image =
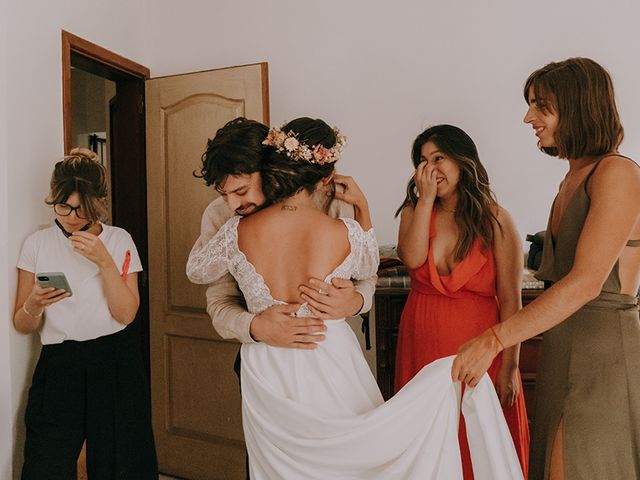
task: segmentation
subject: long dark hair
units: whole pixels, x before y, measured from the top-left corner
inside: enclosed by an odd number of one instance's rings
[[[496,198],[490,187],[487,171],[480,161],[476,146],[472,139],[460,128],[450,125],[443,124],[430,127],[417,136],[412,146],[411,157],[415,169],[422,162],[421,151],[424,144],[431,141],[437,146],[439,150],[455,161],[460,171],[460,177],[456,189],[458,199],[455,214],[455,219],[459,232],[459,236],[454,252],[454,258],[458,261],[462,260],[469,251],[476,237],[480,238],[483,248],[488,248],[493,244],[494,236],[493,221],[499,225],[494,209],[497,205]],[[408,183],[405,198],[395,214],[396,218],[406,206],[416,207],[418,196],[414,173]]]
[[[570,58],[563,61],[550,63],[532,73],[525,82],[524,91],[525,102],[529,103],[529,90],[533,88],[536,104],[541,111],[549,110],[558,114],[559,120],[555,135],[556,147],[539,147],[547,154],[561,158],[572,159],[588,156],[597,156],[616,151],[623,139],[624,133],[616,106],[612,81],[608,72],[596,62],[587,58]]]
[[[263,162],[261,171],[263,192],[268,202],[273,203],[289,197],[304,189],[311,193],[315,190],[317,184],[324,178],[332,174],[335,168],[335,163],[318,164],[302,160],[294,161],[283,152],[278,152],[270,147],[271,153]],[[306,117],[300,117],[289,122],[280,128],[285,133],[293,132],[299,142],[303,143],[310,147],[321,145],[329,149],[335,145],[337,140],[336,135],[332,127],[320,119],[313,119]],[[335,192],[333,187],[326,200],[325,209],[332,199]]]

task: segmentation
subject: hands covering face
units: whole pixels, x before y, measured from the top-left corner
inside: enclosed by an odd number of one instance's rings
[[[438,187],[436,176],[437,167],[434,163],[430,163],[423,161],[418,166],[414,175],[414,179],[420,200],[431,201],[435,200],[437,192],[437,185]]]

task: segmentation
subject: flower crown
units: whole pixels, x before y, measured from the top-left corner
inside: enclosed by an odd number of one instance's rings
[[[285,153],[285,155],[294,161],[304,160],[310,163],[322,165],[335,162],[339,159],[346,142],[346,138],[336,127],[332,127],[336,137],[336,142],[333,147],[327,148],[320,144],[313,146],[309,146],[303,142],[299,141],[295,132],[291,131],[285,133],[279,128],[270,128],[267,138],[261,143],[274,147],[277,153]]]

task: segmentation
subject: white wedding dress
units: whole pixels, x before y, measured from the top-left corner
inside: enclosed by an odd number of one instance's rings
[[[476,388],[467,388],[461,401],[459,383],[451,380],[452,357],[443,358],[428,365],[396,395],[385,403],[353,332],[344,319],[327,321],[326,339],[313,350],[275,348],[262,343],[243,344],[241,350],[241,377],[243,424],[252,480],[345,479],[430,479],[448,480],[463,479],[458,440],[458,422],[461,404],[466,423],[475,480],[511,480],[523,478],[518,458],[492,383],[486,374]],[[258,313],[272,305],[285,303],[272,298],[263,278],[238,248],[237,227],[241,217],[230,219],[208,243],[192,251],[187,266],[187,276],[195,283],[210,283],[229,271],[235,277],[251,312]],[[378,264],[378,249],[373,230],[366,232],[353,219],[342,219],[348,228],[351,253],[326,279],[339,278],[365,279],[375,274]],[[300,316],[311,316],[309,309],[304,303],[296,313]]]

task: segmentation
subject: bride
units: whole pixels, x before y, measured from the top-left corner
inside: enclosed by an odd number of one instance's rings
[[[355,336],[344,319],[326,320],[326,339],[311,350],[283,349],[260,343],[245,343],[241,349],[241,378],[243,425],[251,479],[463,479],[457,433],[460,404],[465,418],[476,479],[518,479],[523,477],[494,388],[486,375],[476,388],[467,388],[461,401],[460,384],[451,380],[452,356],[429,364],[395,396],[385,404]],[[299,286],[314,276],[330,283],[333,278],[364,279],[375,274],[378,264],[378,250],[366,199],[351,178],[340,178],[346,190],[338,195],[355,206],[356,219],[333,219],[318,209],[311,195],[319,184],[330,182],[346,139],[320,119],[300,118],[270,132],[264,143],[272,148],[261,173],[264,193],[270,205],[245,218],[233,216],[209,242],[192,250],[187,265],[187,275],[193,283],[211,283],[229,271],[236,279],[251,313],[258,313],[275,304],[299,303]],[[302,316],[314,316],[309,306],[304,302],[295,314]]]

